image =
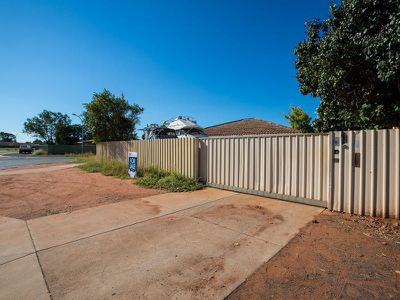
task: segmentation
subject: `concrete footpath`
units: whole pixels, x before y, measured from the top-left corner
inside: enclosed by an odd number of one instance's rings
[[[169,193],[111,204],[24,221],[0,217],[0,299],[50,299],[103,299],[223,299],[260,266],[272,257],[307,223],[324,209],[260,197],[208,188],[200,191],[189,193]]]
[[[81,164],[77,163],[74,164],[72,163],[68,164],[59,165],[51,166],[47,166],[38,168],[34,168],[28,169],[30,168],[18,169],[9,169],[1,170],[0,168],[0,176],[3,175],[9,175],[28,174],[43,173],[45,172],[62,170],[71,168],[79,166]]]

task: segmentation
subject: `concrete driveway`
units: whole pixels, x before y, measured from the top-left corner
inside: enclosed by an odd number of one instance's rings
[[[0,217],[0,299],[49,299],[50,295],[55,299],[222,299],[230,293],[261,265],[275,255],[298,231],[303,226],[321,212],[320,208],[208,188],[200,191],[189,193],[168,193],[136,200],[132,200],[24,221]]]

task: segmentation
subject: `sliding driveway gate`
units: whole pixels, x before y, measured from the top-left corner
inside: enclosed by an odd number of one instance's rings
[[[200,140],[200,178],[211,186],[236,191],[326,207],[331,193],[331,183],[330,170],[332,166],[330,140],[332,135],[326,134],[315,135],[311,134],[304,134],[300,135],[277,135],[234,137],[213,137]]]
[[[325,207],[338,211],[365,215],[400,218],[400,129],[385,130],[345,131],[323,134],[300,134],[255,136],[211,137],[200,140],[200,178],[209,185],[214,187]]]

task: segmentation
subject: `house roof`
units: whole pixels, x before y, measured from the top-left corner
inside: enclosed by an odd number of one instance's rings
[[[222,136],[245,135],[256,135],[267,134],[298,133],[299,131],[295,129],[285,126],[260,119],[254,118],[247,118],[220,124],[208,127],[204,129],[205,133],[209,136]]]

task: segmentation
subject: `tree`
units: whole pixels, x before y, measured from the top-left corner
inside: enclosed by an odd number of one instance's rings
[[[0,142],[16,142],[16,135],[15,135],[11,133],[4,132],[0,132]]]
[[[95,142],[110,141],[125,140],[136,139],[135,127],[139,122],[138,116],[143,112],[143,108],[135,104],[130,105],[123,95],[117,97],[105,88],[103,92],[94,94],[90,103],[85,104],[86,111],[84,113],[85,127],[91,132]]]
[[[24,125],[24,132],[32,135],[38,138],[48,144],[53,144],[56,142],[56,138],[57,132],[64,130],[64,128],[70,125],[71,121],[68,115],[57,112],[58,113],[44,110],[39,115],[32,118],[28,118]]]
[[[58,144],[62,144],[69,145],[74,144],[82,140],[87,140],[91,138],[91,134],[84,128],[83,133],[83,138],[82,135],[82,125],[76,124],[72,124],[74,125],[66,125],[60,126],[56,128],[56,143]]]
[[[308,38],[298,44],[295,50],[297,58],[295,65],[301,92],[316,97],[320,97],[320,104],[317,110],[318,116],[314,123],[317,130],[322,131],[356,129],[389,128],[400,125],[400,7],[399,0],[374,1],[370,0],[343,0],[339,6],[332,4],[330,8],[331,15],[327,20],[321,21],[317,19],[306,24]]]
[[[42,145],[45,143],[43,141],[39,139],[34,139],[36,140],[33,140],[32,144]]]
[[[56,131],[56,136],[55,138],[56,144],[60,144],[69,145],[73,144],[77,142],[81,139],[81,126],[79,125],[62,124],[59,126],[57,126]]]
[[[314,128],[311,124],[312,119],[307,113],[302,110],[300,106],[295,107],[291,105],[290,107],[291,111],[292,112],[290,112],[284,116],[288,121],[291,127],[300,131],[301,132],[305,133],[309,133],[314,132]]]

